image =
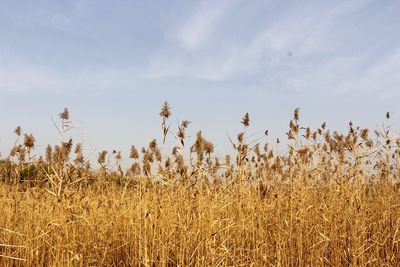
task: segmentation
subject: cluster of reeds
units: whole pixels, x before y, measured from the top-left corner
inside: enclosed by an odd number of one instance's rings
[[[185,183],[193,183],[203,180],[226,183],[239,181],[249,183],[282,182],[289,181],[300,173],[309,181],[321,183],[335,183],[339,185],[347,181],[374,182],[385,180],[396,183],[399,169],[400,145],[400,138],[392,135],[388,113],[386,126],[373,132],[373,138],[369,129],[357,127],[350,122],[348,132],[344,134],[327,129],[325,121],[319,128],[313,130],[300,125],[299,109],[295,110],[287,134],[287,153],[277,153],[277,146],[281,140],[271,143],[260,143],[255,140],[249,140],[246,135],[246,130],[250,125],[250,116],[246,112],[241,122],[244,127],[243,132],[238,133],[235,141],[230,138],[233,153],[221,158],[215,154],[213,143],[205,139],[201,130],[196,133],[194,143],[188,146],[186,139],[186,132],[190,122],[185,120],[178,124],[176,133],[172,133],[168,122],[171,112],[169,104],[165,102],[160,113],[162,120],[162,144],[169,134],[175,138],[176,144],[168,156],[160,148],[156,139],[151,140],[147,147],[143,147],[140,151],[132,144],[129,156],[133,163],[127,171],[121,167],[122,153],[118,150],[99,152],[97,161],[99,168],[93,170],[84,155],[82,142],[74,145],[72,138],[65,135],[74,128],[69,118],[69,112],[67,108],[60,114],[61,126],[56,126],[61,138],[60,144],[53,146],[47,145],[45,157],[34,155],[35,139],[32,134],[23,133],[19,126],[15,129],[16,141],[8,157],[2,160],[2,170],[0,174],[3,181],[11,182],[34,181],[47,182],[50,175],[60,175],[69,182],[78,179],[91,179],[99,174],[123,178],[143,176],[156,177],[164,181],[179,181]]]
[[[179,121],[175,132],[170,125],[171,107],[166,101],[161,108],[161,140],[154,139],[140,149],[132,144],[128,156],[131,166],[125,170],[122,166],[123,154],[120,150],[98,152],[97,162],[91,164],[84,154],[83,143],[75,143],[70,133],[74,128],[67,108],[59,114],[60,124],[54,123],[60,135],[60,144],[47,146],[44,157],[35,153],[36,140],[32,134],[26,133],[19,127],[15,128],[16,140],[8,156],[0,161],[0,206],[5,214],[0,219],[0,263],[20,265],[135,265],[150,266],[223,265],[294,266],[317,265],[323,266],[356,265],[396,266],[400,264],[400,197],[398,189],[400,165],[400,137],[392,133],[389,112],[383,127],[374,131],[356,126],[350,121],[346,134],[330,130],[325,122],[315,130],[301,125],[300,110],[295,108],[284,142],[260,142],[263,138],[248,134],[251,120],[247,112],[242,119],[243,131],[228,140],[232,146],[232,152],[222,157],[215,152],[214,144],[198,131],[190,143],[190,120]],[[169,154],[162,148],[167,141],[176,143]],[[286,152],[279,152],[278,146],[286,147]]]

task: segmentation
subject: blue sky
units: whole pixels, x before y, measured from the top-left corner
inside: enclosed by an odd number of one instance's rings
[[[159,108],[165,99],[173,106],[172,126],[179,118],[192,120],[188,133],[193,136],[201,128],[205,136],[214,141],[217,150],[222,153],[229,147],[227,132],[233,135],[241,129],[240,120],[244,112],[249,112],[252,120],[251,134],[260,135],[267,129],[271,132],[270,140],[284,136],[294,108],[300,107],[303,123],[315,127],[326,120],[331,128],[345,130],[349,120],[362,126],[374,127],[384,121],[386,111],[393,113],[393,124],[397,129],[400,116],[400,1],[249,1],[240,0],[220,1],[107,1],[82,0],[70,1],[12,1],[0,0],[0,151],[7,154],[13,141],[12,131],[18,124],[27,132],[34,132],[40,148],[59,139],[49,116],[55,117],[66,106],[70,107],[72,119],[79,128],[75,132],[93,153],[103,148],[128,150],[130,144],[143,145],[153,137],[160,137]]]

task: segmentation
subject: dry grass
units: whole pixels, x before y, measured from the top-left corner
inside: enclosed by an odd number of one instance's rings
[[[61,124],[59,128],[61,139],[59,146],[49,146],[44,158],[32,158],[35,142],[33,135],[23,134],[20,128],[16,128],[17,139],[10,156],[2,161],[0,167],[0,265],[6,266],[242,266],[400,266],[400,196],[398,186],[400,140],[391,134],[389,117],[384,128],[377,131],[374,138],[369,137],[369,131],[349,125],[348,134],[330,133],[324,124],[314,131],[299,125],[299,110],[295,111],[293,119],[290,123],[288,153],[280,154],[273,148],[276,144],[262,145],[247,138],[245,133],[240,133],[232,143],[234,153],[223,158],[214,156],[214,145],[199,132],[192,146],[187,146],[186,133],[189,121],[179,123],[176,139],[179,146],[169,155],[163,155],[155,140],[140,151],[132,146],[130,156],[133,166],[126,172],[120,165],[122,157],[119,151],[99,151],[98,168],[92,169],[82,154],[82,144],[73,149],[73,140],[65,136],[72,127],[68,110],[60,114]],[[169,105],[165,103],[160,114],[162,118],[162,140],[173,134],[167,121],[171,114]],[[245,132],[250,125],[250,117],[247,113],[242,120]]]

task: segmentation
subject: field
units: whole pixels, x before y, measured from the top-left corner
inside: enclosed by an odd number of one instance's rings
[[[186,137],[190,121],[181,121],[174,132],[170,124],[171,112],[169,104],[165,102],[160,112],[161,122],[161,138],[152,140],[146,148],[138,149],[132,145],[129,155],[131,166],[127,171],[121,166],[122,156],[119,151],[100,151],[96,162],[89,162],[83,152],[82,144],[76,144],[68,135],[73,130],[68,109],[59,114],[60,122],[58,126],[61,142],[57,145],[49,145],[43,157],[35,154],[35,136],[23,132],[20,127],[15,128],[16,141],[9,154],[0,161],[0,266],[400,266],[400,197],[399,190],[400,138],[392,132],[389,112],[381,129],[371,130],[358,127],[350,123],[348,131],[343,134],[329,129],[324,122],[317,130],[301,125],[299,108],[295,110],[283,146],[287,147],[287,152],[279,153],[276,148],[280,140],[270,144],[262,144],[247,134],[251,118],[247,113],[242,117],[243,131],[231,139],[232,153],[222,158],[216,156],[213,143],[203,137],[202,132],[197,133],[194,143],[189,144]],[[169,153],[160,149],[167,137],[176,141],[176,147]]]

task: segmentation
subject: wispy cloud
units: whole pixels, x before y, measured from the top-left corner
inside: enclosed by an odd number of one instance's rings
[[[181,44],[184,49],[191,50],[199,47],[204,44],[208,41],[210,36],[213,32],[218,31],[216,27],[218,23],[222,18],[233,6],[239,2],[238,0],[223,0],[221,1],[203,1],[200,5],[196,10],[184,23],[183,27],[178,30],[178,37]]]
[[[83,91],[110,91],[119,88],[123,89],[132,86],[137,79],[138,71],[132,68],[122,68],[118,69],[106,68],[80,69],[67,71],[54,69],[44,65],[40,65],[24,62],[19,60],[7,61],[7,64],[4,60],[0,62],[0,91],[7,92],[16,92],[20,93],[27,92],[42,92],[61,93]]]
[[[398,53],[394,51],[385,51],[392,54],[387,56],[381,50],[382,58],[376,57],[375,49],[388,41],[388,36],[381,36],[378,30],[373,28],[373,21],[379,22],[391,8],[384,9],[379,13],[371,13],[371,1],[359,1],[334,3],[311,3],[307,5],[293,5],[282,9],[279,14],[269,13],[257,21],[259,30],[235,43],[226,38],[226,24],[222,18],[237,19],[233,13],[241,11],[224,3],[208,14],[203,11],[211,8],[204,5],[183,22],[183,26],[176,29],[178,38],[172,43],[168,43],[158,51],[150,61],[149,77],[190,77],[200,79],[223,81],[232,81],[244,78],[258,79],[261,85],[267,79],[270,86],[278,85],[288,90],[306,91],[344,93],[360,90],[367,91],[378,91],[381,85],[391,91],[399,81],[395,74],[400,63],[392,58]],[[373,40],[368,45],[362,42],[365,40]],[[391,50],[396,49],[396,44],[391,44]],[[372,20],[371,24],[363,22]]]
[[[390,100],[391,97],[398,96],[400,92],[400,46],[395,50],[383,55],[381,59],[374,62],[374,64],[367,65],[359,64],[357,67],[361,70],[357,74],[352,76],[339,85],[340,92],[346,93],[359,94],[369,93],[374,95],[383,101]]]
[[[59,31],[70,32],[75,32],[76,30],[76,25],[74,25],[72,18],[69,17],[64,14],[58,13],[50,16],[44,20],[43,21],[43,26]]]
[[[44,91],[59,91],[65,89],[64,79],[62,78],[56,73],[44,67],[38,66],[31,66],[13,62],[15,63],[0,64],[0,91],[19,92]]]
[[[251,81],[260,88],[270,88],[302,92],[313,92],[342,94],[350,92],[355,93],[380,92],[387,97],[397,90],[400,47],[400,37],[396,34],[400,21],[393,19],[400,9],[400,5],[395,2],[379,6],[378,13],[375,1],[363,0],[331,2],[311,1],[305,3],[273,1],[257,3],[240,0],[204,1],[185,6],[183,16],[176,16],[172,22],[153,29],[165,30],[164,40],[159,35],[127,30],[130,25],[122,25],[127,28],[114,38],[106,41],[104,24],[94,19],[102,17],[91,6],[91,0],[81,0],[69,5],[65,12],[58,6],[46,11],[49,16],[36,16],[36,22],[45,34],[42,42],[35,43],[37,51],[51,43],[55,30],[60,34],[56,49],[49,48],[49,54],[42,50],[39,56],[29,57],[36,52],[25,47],[20,60],[7,55],[8,61],[0,61],[0,90],[25,91],[63,91],[77,89],[111,90],[119,86],[130,87],[139,80],[162,78],[204,80],[234,83]],[[76,69],[64,68],[62,61],[57,68],[54,58],[60,58],[67,66],[72,60],[68,57],[74,57]],[[132,47],[122,51],[121,39],[128,40]],[[61,40],[65,40],[69,49],[65,56],[57,54],[64,52]],[[118,59],[122,55],[136,61],[129,65],[128,60]],[[149,38],[145,41],[137,40],[137,34]],[[91,24],[87,24],[85,18],[89,14]],[[116,54],[115,61],[106,55]],[[122,60],[125,65],[117,68]],[[24,26],[17,23],[17,29]],[[38,64],[39,57],[43,60]],[[127,33],[133,35],[128,38]]]
[[[85,17],[86,15],[87,17],[90,12],[91,4],[93,4],[94,1],[90,0],[77,0],[79,1],[75,1],[75,9],[79,15]]]

